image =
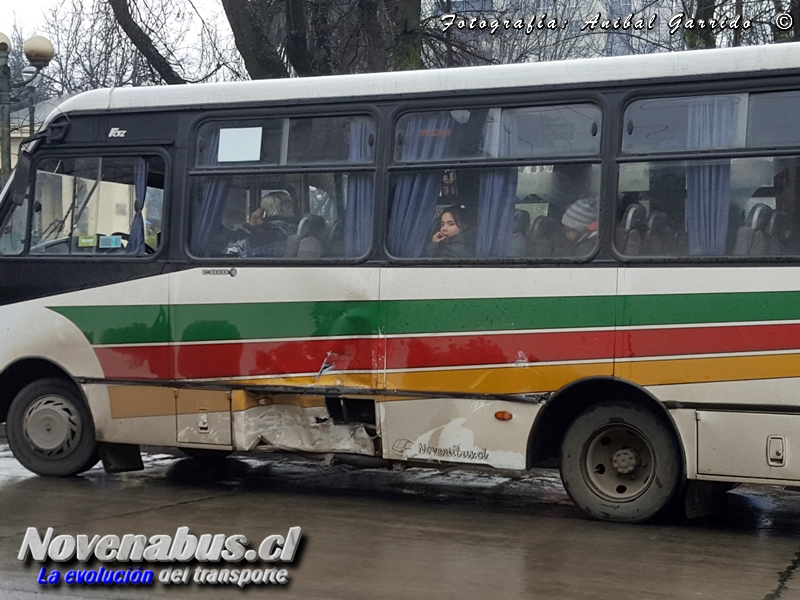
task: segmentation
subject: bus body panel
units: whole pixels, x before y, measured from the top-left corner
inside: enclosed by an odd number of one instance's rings
[[[525,452],[530,431],[541,404],[475,399],[432,398],[389,401],[378,404],[382,426],[384,458],[391,460],[418,461],[441,463],[455,462],[486,465],[500,469],[525,470],[527,459]]]
[[[641,385],[661,401],[696,408],[694,437],[688,423],[679,429],[688,461],[687,475],[768,479],[794,481],[800,477],[791,448],[800,446],[800,416],[789,413],[800,399],[800,269],[793,267],[760,267],[712,268],[620,268],[620,327],[618,331],[616,376]],[[779,447],[782,458],[769,456],[770,446]],[[686,442],[695,438],[696,450]]]
[[[382,387],[382,360],[377,335],[381,324],[378,302],[378,269],[340,268],[241,267],[193,269],[172,274],[171,337],[175,344],[175,371],[177,380],[235,380],[240,385],[279,385],[364,387],[374,389]]]
[[[581,270],[566,268],[532,269],[490,269],[406,268],[383,270],[380,296],[386,307],[386,386],[388,390],[414,390],[427,393],[456,392],[463,394],[520,394],[555,391],[580,377],[612,375],[613,369],[614,299],[617,271],[613,268]]]

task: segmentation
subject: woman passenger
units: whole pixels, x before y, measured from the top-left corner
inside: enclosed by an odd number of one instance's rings
[[[439,228],[433,235],[431,240],[426,246],[423,252],[423,257],[444,258],[464,258],[473,256],[471,235],[467,222],[465,208],[455,205],[446,208],[441,215]]]

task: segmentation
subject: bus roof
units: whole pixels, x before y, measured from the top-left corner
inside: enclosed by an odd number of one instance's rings
[[[66,101],[48,117],[47,122],[63,113],[147,109],[169,109],[241,104],[260,102],[318,99],[345,100],[430,93],[465,92],[505,89],[509,90],[573,84],[584,85],[680,77],[719,76],[800,69],[800,46],[790,43],[768,45],[531,63],[333,76],[146,87],[101,89],[82,93]]]

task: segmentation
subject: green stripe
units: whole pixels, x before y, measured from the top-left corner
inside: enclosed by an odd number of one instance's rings
[[[353,301],[179,305],[171,307],[172,335],[167,325],[166,306],[110,306],[56,307],[52,309],[73,321],[93,344],[111,344],[238,340],[387,334],[396,335],[597,327],[614,327],[615,312],[623,326],[635,326],[793,320],[800,319],[800,292],[742,293],[572,297],[378,301]]]
[[[612,327],[614,323],[614,296],[585,296],[580,297],[512,298],[393,301],[386,301],[386,334],[440,333],[453,332],[540,329],[555,329],[573,327]]]
[[[129,306],[71,306],[49,307],[54,311],[62,315],[77,325],[92,344],[157,343],[169,342],[171,338],[167,318],[167,307],[157,305]]]
[[[335,302],[266,303],[236,304],[178,305],[173,307],[172,315],[176,341],[183,342],[283,338],[292,337],[347,336],[377,334],[379,323],[379,302]]]
[[[720,293],[630,296],[619,297],[619,314],[623,315],[621,326],[632,326],[719,323],[794,320],[800,319],[800,291],[782,292],[732,293]]]

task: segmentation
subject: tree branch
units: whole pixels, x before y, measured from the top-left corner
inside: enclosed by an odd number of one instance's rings
[[[126,0],[108,0],[117,21],[131,41],[163,79],[167,84],[181,84],[187,82],[177,74],[167,60],[157,49],[150,38],[139,26],[132,17]]]

